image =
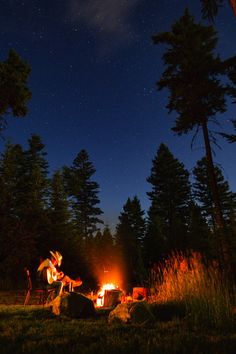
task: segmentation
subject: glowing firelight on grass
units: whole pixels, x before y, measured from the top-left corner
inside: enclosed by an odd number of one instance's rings
[[[105,291],[108,290],[113,290],[118,288],[119,287],[112,283],[107,283],[103,285],[99,291],[97,295],[97,301],[96,303],[97,307],[102,307],[104,304],[104,299]]]

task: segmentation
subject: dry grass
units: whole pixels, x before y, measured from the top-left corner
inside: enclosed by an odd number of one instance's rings
[[[163,263],[153,269],[150,276],[151,296],[151,301],[164,303],[169,302],[184,302],[192,322],[199,325],[200,323],[217,327],[225,326],[226,323],[232,323],[233,319],[233,307],[235,303],[235,288],[234,284],[230,283],[222,275],[216,262],[212,262],[207,265],[204,263],[200,254],[193,252],[187,257],[180,253],[174,254]]]

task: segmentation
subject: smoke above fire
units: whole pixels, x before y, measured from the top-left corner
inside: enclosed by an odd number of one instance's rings
[[[95,263],[93,273],[96,279],[97,279],[97,283],[100,288],[105,284],[114,284],[117,288],[121,289],[125,289],[126,280],[125,271],[124,261],[123,260],[120,256],[116,255],[108,255],[106,260],[104,257]]]

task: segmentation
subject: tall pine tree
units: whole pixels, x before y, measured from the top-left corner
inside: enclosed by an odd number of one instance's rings
[[[146,260],[152,262],[159,261],[161,257],[167,254],[173,250],[183,250],[187,248],[189,242],[188,237],[189,205],[191,198],[191,194],[189,180],[189,173],[184,167],[172,154],[166,145],[162,143],[159,148],[155,157],[152,162],[151,175],[146,179],[152,185],[152,191],[147,193],[151,203],[148,213],[148,226],[145,242]]]
[[[0,269],[2,281],[7,281],[9,285],[14,284],[15,287],[20,278],[19,275],[21,274],[20,269],[23,269],[23,261],[26,264],[30,264],[32,257],[36,252],[35,244],[30,232],[24,227],[24,221],[20,216],[19,211],[21,206],[23,194],[22,183],[24,179],[24,153],[20,145],[15,145],[8,143],[5,148],[5,150],[1,157],[0,164]],[[19,273],[15,271],[19,268]]]
[[[201,208],[195,202],[191,202],[189,208],[190,215],[189,220],[189,247],[191,250],[199,252],[203,255],[208,258],[212,258],[215,254],[215,250],[213,242],[213,236],[212,231],[209,226],[206,220],[203,216],[201,212]]]
[[[70,206],[65,189],[62,172],[58,170],[53,174],[51,182],[50,195],[50,201],[49,216],[51,225],[50,226],[50,235],[48,238],[48,249],[56,249],[60,251],[63,255],[70,255],[72,250],[73,226],[71,221],[72,215],[71,216]]]
[[[28,141],[28,149],[24,151],[25,159],[23,175],[24,175],[24,180],[21,187],[23,190],[21,201],[21,207],[19,211],[20,218],[24,221],[25,227],[32,236],[35,242],[37,251],[37,255],[33,255],[35,259],[48,253],[48,247],[47,243],[49,224],[48,212],[49,192],[48,163],[46,159],[46,154],[45,147],[41,140],[40,136],[33,134]]]
[[[126,280],[128,285],[128,291],[134,286],[143,284],[144,278],[144,268],[143,264],[142,253],[143,241],[145,233],[145,225],[144,212],[141,208],[141,205],[139,200],[136,195],[133,199],[128,198],[127,203],[123,206],[123,210],[119,217],[119,222],[116,228],[116,232],[115,236],[116,244],[124,261],[124,271],[126,276]]]
[[[0,132],[4,129],[6,125],[6,121],[5,116],[10,113],[17,117],[22,117],[26,115],[27,111],[27,103],[31,97],[31,93],[27,85],[27,81],[31,70],[29,64],[20,58],[16,51],[10,49],[7,60],[0,62],[0,98],[1,96],[0,105]]]
[[[193,184],[193,193],[201,208],[202,212],[204,216],[207,220],[211,227],[215,228],[214,219],[214,215],[213,200],[211,191],[209,183],[209,179],[207,166],[207,162],[205,156],[202,159],[198,161],[193,171],[193,174],[195,178],[195,182]],[[222,210],[223,216],[227,223],[229,222],[232,212],[236,213],[236,193],[234,193],[230,190],[228,182],[225,179],[221,170],[218,166],[215,166],[215,172]]]
[[[217,39],[215,29],[211,26],[206,26],[194,23],[193,18],[186,9],[184,14],[172,27],[172,31],[158,34],[152,37],[155,44],[167,44],[168,48],[163,57],[166,68],[157,84],[159,89],[168,88],[170,92],[170,96],[167,106],[169,112],[176,111],[178,115],[175,121],[175,125],[172,129],[180,135],[187,133],[194,129],[202,129],[205,146],[209,178],[214,206],[215,222],[218,229],[218,245],[219,253],[222,263],[227,264],[228,258],[228,246],[227,241],[224,236],[224,229],[225,225],[220,203],[219,194],[216,181],[208,126],[210,121],[214,121],[217,114],[225,112],[226,108],[226,97],[232,94],[233,87],[221,80],[223,75],[228,75],[226,66],[214,52],[216,47]]]
[[[82,236],[84,240],[91,238],[98,229],[98,224],[103,224],[103,221],[98,217],[103,213],[98,206],[100,202],[98,195],[99,191],[99,187],[98,183],[92,180],[92,177],[96,171],[92,163],[89,159],[87,151],[83,149],[78,154],[74,160],[71,168],[65,167],[64,170],[64,175],[67,186],[67,190],[72,202],[73,214],[75,223],[78,233]]]
[[[83,149],[78,154],[74,160],[72,167],[64,167],[64,177],[66,188],[72,207],[72,217],[75,230],[74,239],[74,251],[78,254],[77,263],[77,268],[83,272],[84,280],[88,282],[91,276],[91,265],[90,252],[93,246],[93,239],[96,233],[99,229],[99,225],[104,223],[100,218],[103,212],[98,206],[100,202],[98,195],[99,191],[99,185],[92,178],[96,171],[92,163],[89,159],[87,151]]]

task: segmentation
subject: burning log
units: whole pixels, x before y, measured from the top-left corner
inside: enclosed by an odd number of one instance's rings
[[[104,307],[108,307],[117,306],[121,301],[122,292],[123,291],[114,289],[112,290],[106,290],[104,296]]]
[[[97,297],[96,306],[99,307],[111,307],[115,306],[120,303],[121,303],[123,294],[123,291],[118,288],[119,287],[112,283],[106,283],[108,284],[104,284],[98,292]]]

